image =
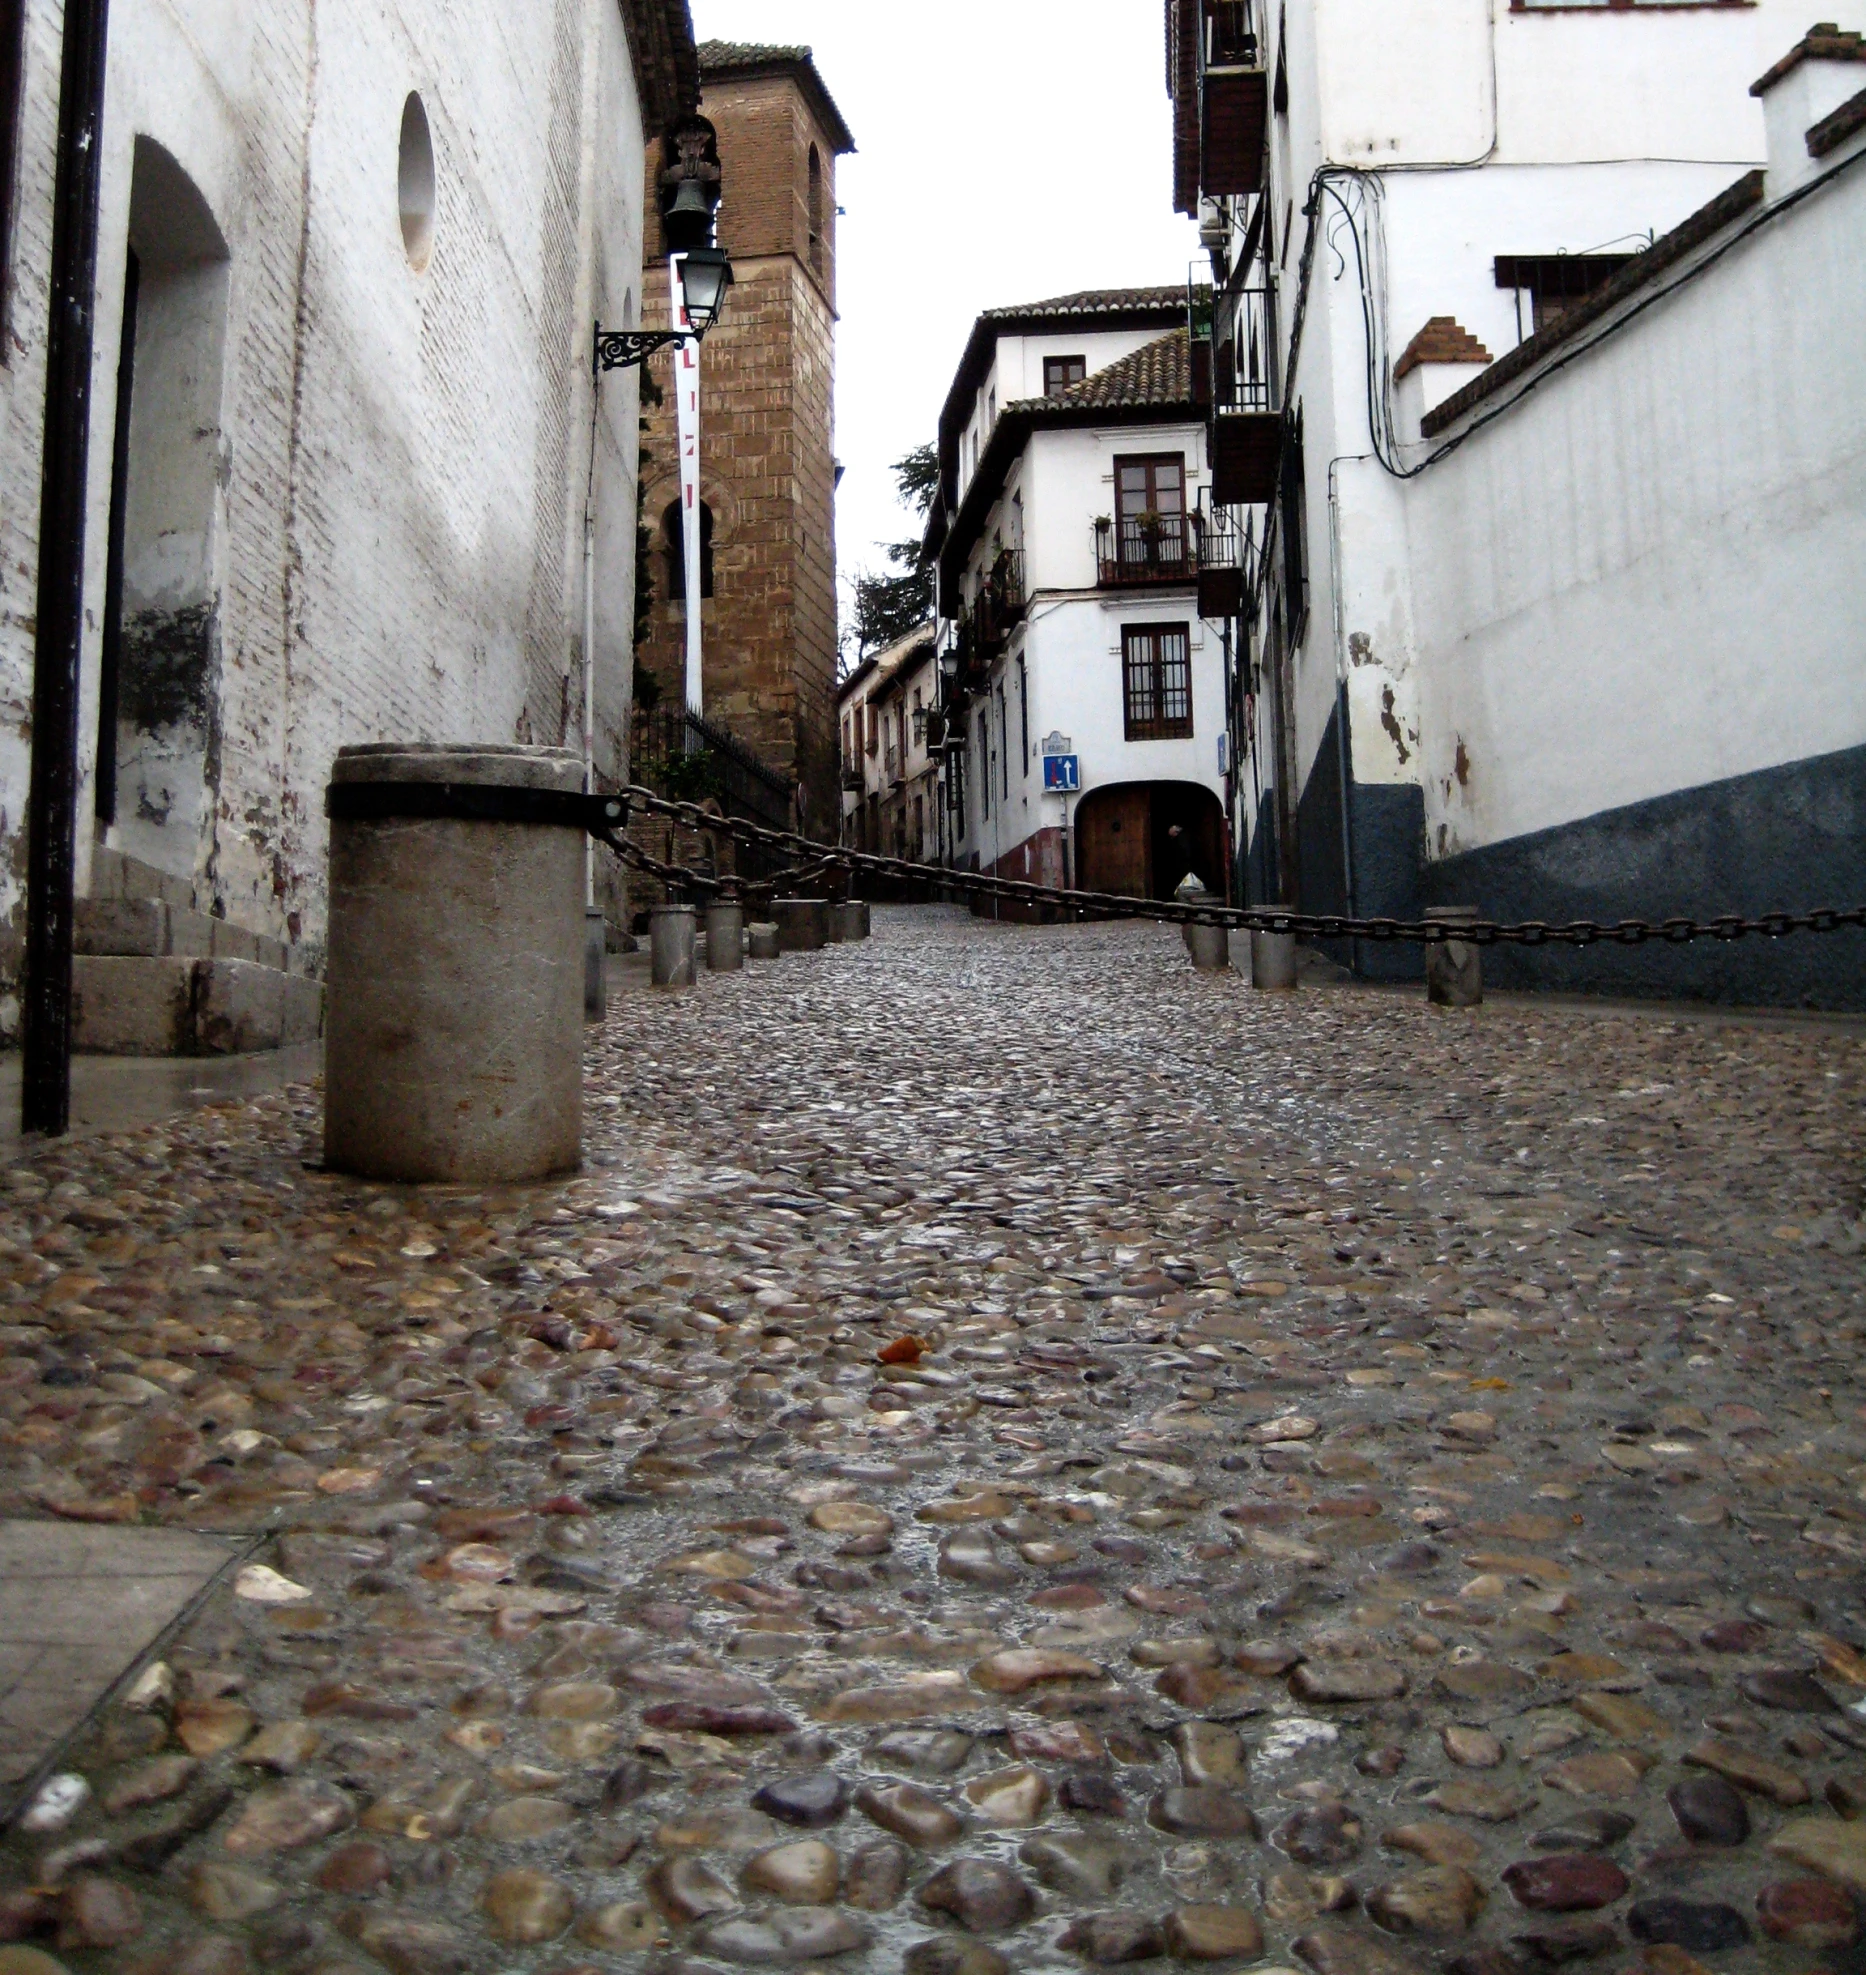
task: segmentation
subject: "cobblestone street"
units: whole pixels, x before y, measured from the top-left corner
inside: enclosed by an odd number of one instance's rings
[[[1862,1256],[1866,1031],[1500,1005],[1465,1015],[1354,988],[1254,995],[1243,977],[1194,975],[1176,932],[1151,926],[1000,928],[946,910],[877,910],[874,940],[615,1001],[590,1065],[589,1168],[572,1182],[517,1193],[368,1187],[320,1172],[311,1090],[27,1155],[0,1176],[0,1514],[255,1536],[152,1666],[101,1710],[59,1765],[89,1786],[45,1793],[0,1843],[3,1975],[356,1975],[786,1965],[946,1975],[1175,1959],[1346,1975],[1504,1975],[1578,1961],[1659,1975],[1866,1972],[1866,1268]]]

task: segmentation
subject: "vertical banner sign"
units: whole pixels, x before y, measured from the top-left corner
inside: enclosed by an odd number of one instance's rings
[[[675,345],[675,380],[686,603],[686,705],[692,712],[703,712],[701,596],[702,584],[702,538],[700,522],[700,475],[699,342],[690,336]],[[691,328],[684,306],[679,255],[670,259],[670,299],[675,327]]]

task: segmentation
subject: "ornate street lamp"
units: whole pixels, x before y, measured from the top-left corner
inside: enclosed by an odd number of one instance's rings
[[[677,259],[684,313],[689,327],[651,331],[607,330],[596,324],[594,369],[599,373],[640,365],[659,350],[689,340],[700,342],[717,321],[735,277],[727,253],[718,247],[699,247],[687,251]]]
[[[594,368],[597,373],[640,365],[655,352],[690,339],[698,343],[716,323],[734,277],[728,254],[715,243],[715,223],[723,185],[715,127],[696,114],[682,120],[664,138],[663,153],[670,161],[660,175],[658,190],[663,237],[678,274],[686,326],[660,331],[606,330],[596,325]]]

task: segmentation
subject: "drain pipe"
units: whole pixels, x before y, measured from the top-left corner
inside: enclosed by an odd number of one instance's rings
[[[1350,781],[1348,666],[1342,586],[1342,562],[1338,468],[1345,463],[1363,463],[1374,455],[1338,456],[1329,464],[1328,481],[1331,598],[1337,679],[1336,717],[1338,778],[1346,917],[1358,917]],[[1351,972],[1360,975],[1359,940],[1350,940]]]
[[[69,1129],[78,729],[91,388],[109,0],[68,0],[64,12],[49,299],[28,821],[27,921],[23,1010],[22,1130],[58,1137]]]

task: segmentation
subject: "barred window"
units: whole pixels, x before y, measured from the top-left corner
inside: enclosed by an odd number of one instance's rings
[[[1193,736],[1188,625],[1127,627],[1123,630],[1125,735],[1128,741],[1185,738]]]

